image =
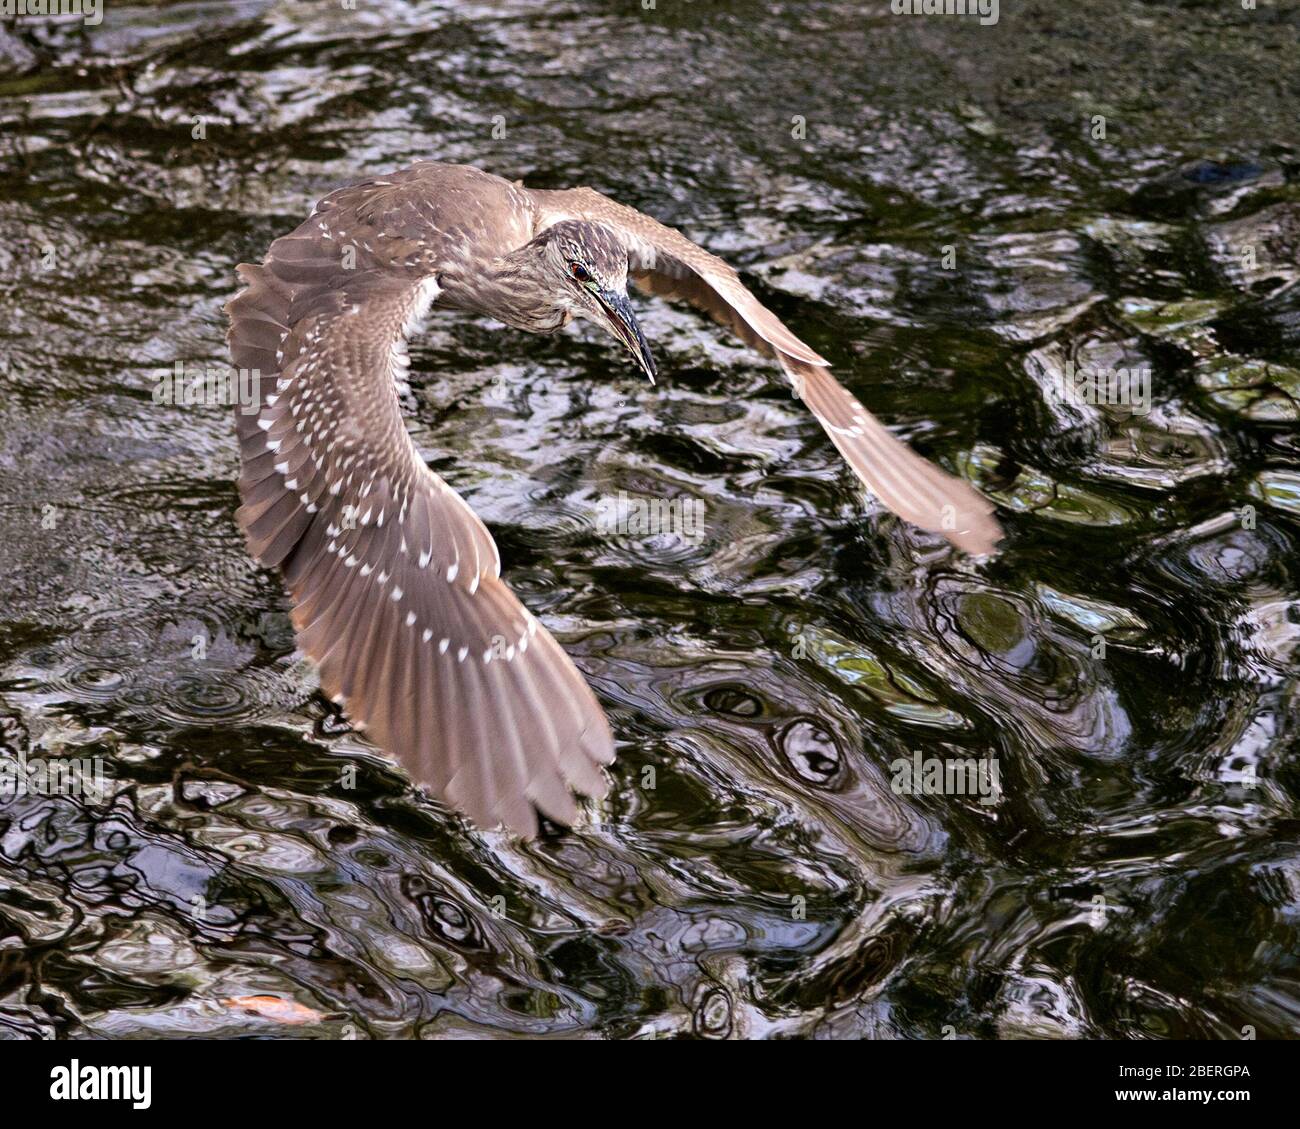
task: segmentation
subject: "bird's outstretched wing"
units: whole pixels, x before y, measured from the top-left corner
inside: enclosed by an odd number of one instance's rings
[[[565,219],[584,219],[609,227],[621,236],[629,252],[629,274],[643,290],[666,297],[683,299],[700,308],[763,355],[776,358],[790,378],[797,394],[806,402],[844,457],[869,489],[893,512],[924,529],[941,533],[961,549],[976,554],[991,553],[1002,536],[991,504],[970,485],[926,460],[896,438],[833,377],[826,361],[801,341],[745,287],[731,267],[674,230],[589,188],[532,191],[541,229]]]
[[[502,823],[527,837],[537,830],[536,809],[558,822],[573,823],[578,812],[570,789],[600,797],[608,786],[600,767],[614,758],[611,732],[596,698],[563,650],[499,579],[499,560],[493,538],[465,503],[420,458],[406,430],[396,395],[394,369],[405,362],[404,340],[439,293],[427,240],[413,237],[429,202],[427,189],[402,177],[345,188],[325,199],[302,227],[273,243],[262,266],[239,266],[246,288],[228,304],[230,348],[236,365],[262,375],[256,414],[236,410],[242,461],[238,518],[253,556],[266,566],[283,568],[300,649],[318,665],[322,689],[419,781],[484,827]]]

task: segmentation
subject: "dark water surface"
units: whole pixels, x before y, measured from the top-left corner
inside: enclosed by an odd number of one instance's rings
[[[7,756],[103,758],[109,797],[0,797],[0,1035],[11,1037],[192,1034],[399,1037],[489,1035],[1227,1038],[1300,1032],[1300,774],[1296,767],[1300,618],[1300,17],[1296,3],[1003,3],[999,23],[891,15],[887,3],[526,2],[244,3],[110,4],[102,26],[31,29],[0,46],[0,741]],[[511,585],[573,653],[609,710],[620,746],[613,793],[584,828],[527,845],[466,830],[345,729],[296,658],[279,580],[251,565],[234,525],[236,451],[227,410],[154,404],[158,373],[225,361],[222,310],[237,262],[256,259],[332,185],[425,157],[474,163],[541,187],[588,183],[678,226],[727,258],[891,428],[996,499],[1009,536],[998,559],[974,563],[866,501],[826,437],[773,370],[688,310],[638,299],[662,374],[651,389],[611,344],[586,331],[536,339],[459,315],[434,316],[412,353],[412,431],[421,449],[494,530]],[[996,759],[997,797],[896,794],[891,762],[912,755]],[[618,493],[703,500],[702,538],[604,532],[598,507]],[[1149,413],[1061,402],[1051,384],[1066,364],[1150,369]]]

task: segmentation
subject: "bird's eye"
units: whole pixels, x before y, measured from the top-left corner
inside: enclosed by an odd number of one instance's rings
[[[581,263],[574,261],[569,264],[570,274],[577,280],[584,283],[592,281],[592,277],[590,273]]]

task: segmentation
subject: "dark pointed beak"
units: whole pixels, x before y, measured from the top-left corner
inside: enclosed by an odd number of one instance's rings
[[[627,347],[652,384],[655,380],[657,370],[648,342],[642,332],[626,295],[607,290],[596,290],[596,295],[608,318],[611,330]]]

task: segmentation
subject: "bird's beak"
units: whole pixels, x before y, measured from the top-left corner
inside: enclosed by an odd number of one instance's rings
[[[626,295],[608,290],[601,289],[594,292],[608,319],[611,332],[623,342],[653,385],[656,375],[656,366],[647,341],[639,326]]]

